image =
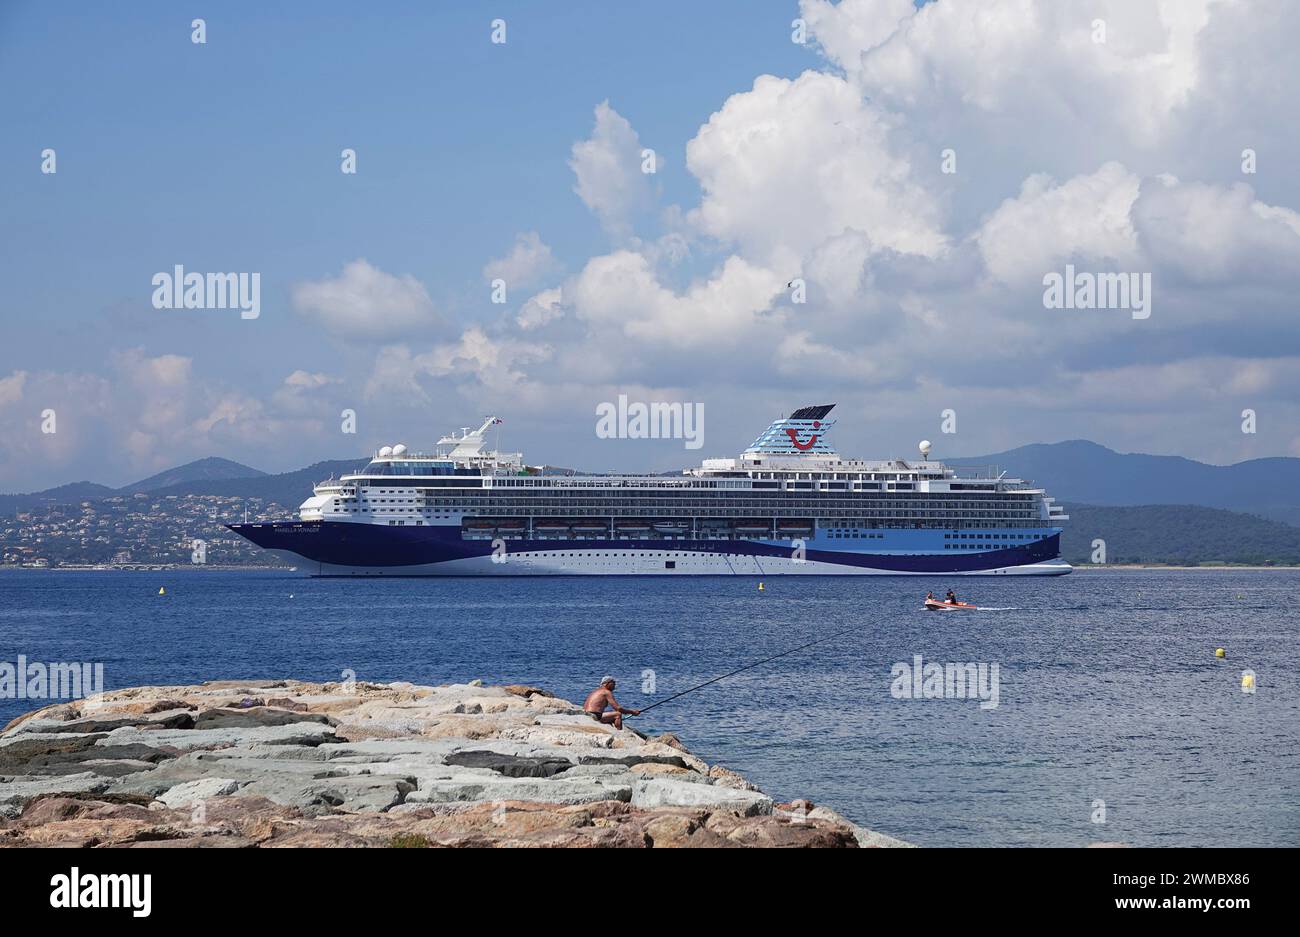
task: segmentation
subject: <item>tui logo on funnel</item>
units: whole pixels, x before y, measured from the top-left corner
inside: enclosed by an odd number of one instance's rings
[[[786,427],[784,430],[789,437],[793,446],[800,451],[806,451],[815,446],[820,436],[818,432],[813,432],[807,442],[801,442],[799,438],[799,429]],[[821,425],[820,421],[812,421],[812,430],[816,430],[820,429]]]

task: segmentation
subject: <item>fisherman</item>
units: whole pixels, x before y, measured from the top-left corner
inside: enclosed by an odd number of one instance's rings
[[[949,589],[946,595],[946,601],[951,604],[957,604],[958,601],[956,596],[952,589]]]
[[[612,677],[607,675],[600,680],[600,685],[587,696],[583,707],[586,714],[598,722],[614,725],[616,729],[623,729],[622,715],[640,715],[640,710],[621,708],[612,694],[617,682]],[[608,708],[612,708],[613,712],[604,712]]]

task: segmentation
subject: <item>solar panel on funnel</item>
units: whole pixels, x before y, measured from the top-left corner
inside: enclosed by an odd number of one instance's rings
[[[811,406],[798,409],[790,415],[789,419],[804,420],[819,420],[825,418],[828,413],[834,408],[835,404],[826,405]]]

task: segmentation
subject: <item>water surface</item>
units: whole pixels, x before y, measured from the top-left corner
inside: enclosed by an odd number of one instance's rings
[[[719,683],[654,710],[636,724],[644,731],[672,730],[706,760],[732,766],[778,798],[809,796],[875,829],[924,845],[1078,845],[1101,840],[1143,845],[1298,845],[1300,836],[1300,629],[1289,609],[1300,588],[1295,571],[1089,570],[1054,579],[772,578],[760,592],[755,579],[739,577],[314,580],[283,572],[162,572],[0,571],[0,660],[103,661],[107,687],[268,676],[332,681],[349,669],[361,680],[526,682],[577,700],[606,672],[618,677],[620,702],[638,708],[739,666],[846,628],[850,633]],[[891,667],[919,655],[936,662],[999,664],[998,708],[981,709],[977,700],[901,700],[891,695]],[[996,611],[927,614],[919,606],[925,591],[949,588]],[[27,701],[0,699],[0,723],[35,706]],[[1241,692],[1241,672],[1257,674],[1258,692]],[[653,671],[654,693],[642,693],[645,672]]]

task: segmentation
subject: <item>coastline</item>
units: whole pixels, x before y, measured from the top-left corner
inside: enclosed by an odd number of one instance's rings
[[[0,846],[145,846],[244,847],[309,846],[539,847],[906,847],[912,845],[856,825],[829,808],[800,800],[779,804],[733,770],[701,760],[670,733],[651,738],[591,721],[578,706],[530,685],[313,683],[290,680],[237,680],[115,690],[89,700],[58,703],[17,717],[0,732]]]

